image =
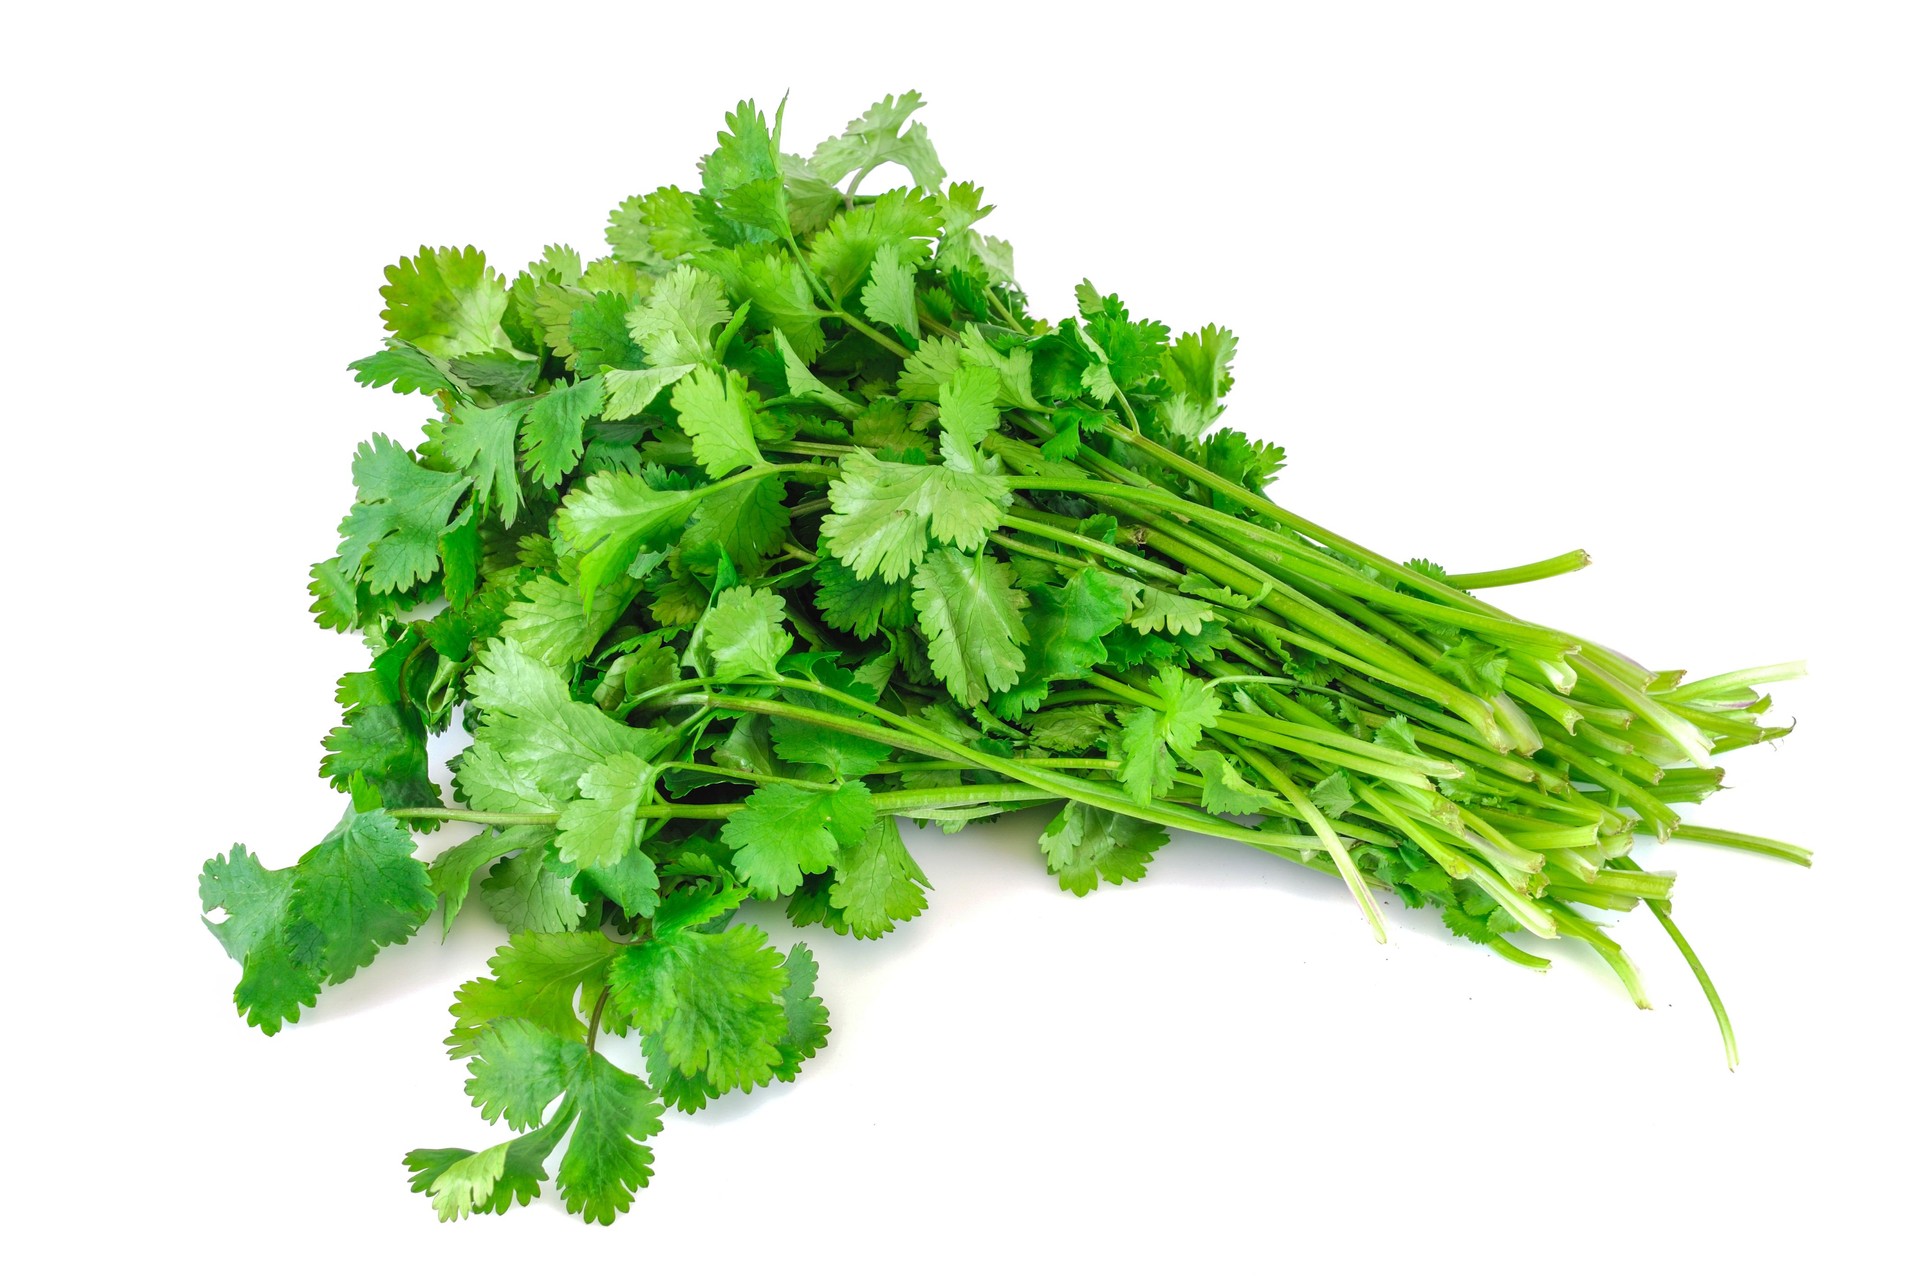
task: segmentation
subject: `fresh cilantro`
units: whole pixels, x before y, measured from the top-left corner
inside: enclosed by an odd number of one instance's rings
[[[1628,855],[1634,831],[1686,835],[1674,808],[1722,786],[1713,754],[1779,737],[1757,684],[1796,672],[1781,666],[1688,682],[1463,594],[1577,569],[1584,553],[1476,574],[1374,554],[1265,499],[1285,450],[1222,423],[1238,340],[1214,324],[1180,335],[1083,281],[1070,317],[1033,316],[979,185],[948,181],[910,93],[888,96],[810,151],[784,139],[784,108],[739,102],[691,182],[623,200],[606,219],[606,256],[554,243],[508,280],[474,248],[426,248],[386,269],[379,349],[348,366],[356,382],[432,401],[422,437],[361,444],[335,551],[308,571],[309,608],[317,623],[367,645],[339,684],[319,772],[352,799],[339,825],[293,865],[270,869],[240,846],[205,863],[200,895],[208,926],[239,967],[238,1012],[269,1035],[441,908],[441,932],[495,924],[507,934],[482,973],[454,992],[447,1043],[482,1120],[506,1124],[504,1139],[406,1154],[410,1182],[443,1220],[509,1211],[553,1186],[568,1211],[605,1224],[648,1182],[664,1107],[692,1113],[740,1091],[790,1081],[828,1042],[815,955],[738,918],[742,910],[871,940],[923,914],[930,886],[902,824],[958,829],[1031,807],[1052,813],[1037,839],[1049,871],[1074,895],[1140,879],[1172,829],[1238,840],[1339,876],[1381,936],[1380,889],[1517,964],[1545,966],[1512,937],[1589,945],[1643,998],[1633,967],[1577,907],[1624,911],[1645,901],[1720,1006],[1666,908],[1671,876],[1640,871]],[[446,794],[430,768],[435,735],[468,731]],[[411,835],[461,821],[478,829],[425,862]],[[1696,836],[1804,862],[1804,850],[1698,828]]]

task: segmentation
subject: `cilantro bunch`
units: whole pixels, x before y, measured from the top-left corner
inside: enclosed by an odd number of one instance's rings
[[[1381,889],[1518,964],[1547,966],[1521,939],[1592,946],[1644,1004],[1633,964],[1588,912],[1648,908],[1693,966],[1735,1055],[1721,1001],[1668,912],[1673,877],[1635,865],[1634,835],[1685,836],[1806,862],[1788,845],[1682,823],[1674,810],[1719,788],[1724,751],[1781,736],[1755,686],[1798,672],[1787,665],[1692,681],[1502,610],[1471,592],[1578,569],[1584,554],[1469,576],[1384,557],[1267,499],[1283,451],[1219,423],[1236,340],[1216,326],[1177,336],[1087,284],[1058,324],[1031,315],[978,187],[948,180],[908,95],[883,100],[803,159],[750,101],[731,114],[692,191],[667,186],[613,210],[604,257],[555,246],[509,280],[472,249],[426,249],[386,269],[385,348],[351,366],[361,383],[429,397],[437,414],[417,446],[376,435],[353,458],[357,498],[310,582],[316,620],[366,640],[368,668],[344,676],[320,772],[351,799],[337,827],[292,866],[269,870],[242,846],[206,863],[200,886],[211,929],[241,969],[236,1006],[268,1035],[440,910],[445,928],[475,895],[507,933],[488,970],[457,990],[447,1044],[483,1117],[510,1130],[488,1148],[416,1148],[405,1163],[443,1220],[529,1202],[550,1178],[569,1211],[606,1224],[646,1185],[663,1112],[795,1077],[829,1032],[808,946],[781,948],[735,914],[748,899],[780,903],[793,922],[875,939],[924,910],[929,883],[900,836],[900,818],[951,829],[1031,806],[1050,810],[1038,853],[1072,893],[1141,878],[1171,829],[1232,838],[1343,881],[1378,934]],[[458,717],[471,736],[445,796],[429,774],[427,744]],[[479,831],[424,863],[412,835],[450,821]],[[638,1036],[644,1078],[601,1053],[607,1036]],[[883,165],[905,170],[912,185],[865,191]]]

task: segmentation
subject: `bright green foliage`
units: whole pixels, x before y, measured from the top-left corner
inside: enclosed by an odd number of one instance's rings
[[[875,815],[869,788],[855,780],[824,791],[805,789],[786,783],[762,784],[748,797],[745,808],[727,818],[720,837],[734,851],[733,864],[742,882],[760,897],[770,899],[790,893],[799,886],[802,876],[827,870],[833,865],[839,850],[862,838]]]
[[[905,846],[896,821],[884,817],[873,824],[861,840],[839,851],[827,899],[836,915],[832,921],[835,930],[849,933],[870,940],[892,931],[896,923],[912,919],[926,908],[928,880]]]
[[[1011,500],[1007,481],[995,475],[882,461],[863,451],[846,456],[829,491],[833,512],[821,521],[822,543],[861,579],[877,575],[889,583],[908,577],[928,552],[928,538],[969,551],[980,548]]]
[[[1027,603],[1026,593],[1014,587],[1012,569],[1004,562],[983,556],[970,558],[949,547],[931,552],[915,573],[913,599],[934,671],[961,705],[975,705],[985,700],[989,692],[1002,692],[1012,686],[1027,663],[1022,647],[1029,637],[1022,615]]]
[[[450,359],[512,346],[501,325],[507,306],[507,291],[499,275],[487,265],[484,254],[474,249],[424,248],[416,255],[386,269],[387,284],[379,290],[388,307],[380,315],[393,336],[433,356]]]
[[[648,760],[631,753],[616,754],[587,770],[578,781],[581,797],[568,804],[558,820],[556,846],[561,859],[587,870],[610,865],[637,853],[642,828],[637,810],[647,804],[652,792],[655,768]]]
[[[362,444],[336,552],[308,572],[311,615],[367,646],[341,683],[319,771],[353,798],[341,825],[292,866],[270,870],[241,847],[205,863],[200,892],[211,930],[239,966],[238,1011],[269,1034],[442,906],[443,926],[504,928],[486,973],[457,988],[447,1041],[482,1119],[510,1129],[476,1148],[414,1149],[405,1166],[443,1221],[527,1204],[551,1181],[568,1210],[607,1223],[645,1186],[664,1106],[689,1113],[795,1075],[828,1041],[820,971],[809,948],[744,923],[740,912],[870,940],[923,913],[930,888],[902,822],[954,830],[1039,808],[1046,866],[1076,896],[1140,879],[1172,829],[1240,841],[1286,862],[1339,876],[1380,936],[1382,893],[1525,966],[1546,964],[1519,944],[1586,943],[1646,999],[1618,946],[1578,910],[1652,907],[1671,936],[1670,881],[1628,858],[1633,833],[1687,834],[1676,808],[1720,787],[1716,755],[1785,734],[1760,722],[1776,667],[1687,683],[1459,591],[1579,566],[1581,555],[1455,578],[1428,560],[1382,557],[1265,499],[1285,451],[1221,423],[1237,339],[1215,325],[1180,335],[1084,282],[1069,317],[1033,316],[979,185],[948,181],[908,93],[883,99],[817,148],[782,140],[783,111],[740,102],[690,185],[657,187],[610,212],[605,257],[556,244],[505,276],[473,249],[424,249],[386,271],[383,344],[349,369],[360,384],[428,397],[423,436]],[[446,794],[428,765],[436,734],[469,731]],[[479,828],[425,864],[409,836],[453,821]],[[1088,217],[1124,216],[1128,186],[1109,181]],[[1705,830],[1709,838],[1804,862],[1789,846]],[[1366,508],[1351,477],[1313,509]]]
[[[612,972],[614,997],[635,1026],[657,1039],[669,1063],[684,1074],[700,1073],[723,1090],[769,1082],[780,1059],[779,1043],[786,1031],[786,1017],[779,999],[787,981],[779,953],[768,945],[765,933],[752,926],[736,926],[717,932],[678,931],[623,951]]]
[[[785,628],[785,609],[781,597],[769,591],[734,586],[718,595],[704,621],[706,648],[712,663],[712,677],[724,683],[744,676],[777,674],[780,660],[791,648],[792,638]]]
[[[755,441],[756,399],[741,375],[730,370],[718,374],[699,369],[674,385],[671,399],[680,425],[692,443],[693,455],[713,478],[719,479],[742,467],[760,464],[763,460]]]
[[[1062,888],[1081,897],[1097,888],[1101,880],[1116,885],[1142,878],[1155,850],[1164,845],[1168,837],[1163,829],[1134,818],[1070,801],[1047,826],[1039,839],[1050,871],[1057,875]]]
[[[412,858],[412,841],[398,822],[379,807],[379,794],[355,779],[350,808],[327,837],[287,869],[269,871],[241,845],[205,863],[200,880],[201,907],[204,912],[224,911],[224,919],[206,924],[243,971],[233,998],[248,1021],[272,1035],[286,1022],[298,1020],[302,1006],[312,1006],[321,986],[341,982],[372,960],[380,947],[406,941],[425,919],[435,903],[425,865]]]
[[[1147,691],[1158,700],[1158,705],[1140,706],[1126,712],[1121,720],[1122,781],[1133,798],[1142,802],[1166,793],[1174,778],[1174,756],[1193,752],[1203,733],[1218,723],[1219,699],[1201,680],[1172,668],[1162,670],[1149,681]]]
[[[406,450],[383,435],[375,434],[356,454],[353,471],[358,498],[339,528],[338,564],[355,580],[363,581],[377,593],[393,593],[430,578],[440,564],[440,539],[447,533],[455,506],[470,485],[469,479],[426,469],[413,460]]]

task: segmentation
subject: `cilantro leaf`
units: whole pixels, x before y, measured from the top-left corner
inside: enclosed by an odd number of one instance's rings
[[[1166,668],[1149,680],[1148,690],[1160,703],[1156,706],[1138,706],[1121,716],[1120,750],[1123,764],[1118,775],[1130,796],[1142,803],[1166,793],[1173,783],[1174,767],[1171,751],[1186,755],[1196,747],[1203,732],[1217,725],[1220,706],[1216,695],[1201,681],[1181,671]]]
[[[906,124],[910,116],[924,104],[919,94],[911,91],[898,96],[888,95],[850,123],[841,135],[821,143],[813,153],[809,165],[821,180],[836,185],[849,174],[868,171],[889,161],[907,168],[917,186],[930,191],[939,187],[946,177],[922,124]]]
[[[414,859],[412,839],[394,818],[378,807],[379,795],[357,780],[352,785],[352,804],[329,835],[286,870],[268,871],[242,846],[205,863],[199,887],[203,912],[225,911],[226,917],[207,926],[243,970],[234,1001],[248,1022],[270,1035],[314,1003],[321,985],[342,982],[373,959],[380,948],[408,940],[436,904],[425,865]]]
[[[512,346],[501,325],[507,306],[506,283],[486,262],[484,254],[472,248],[423,248],[415,255],[385,269],[387,282],[379,291],[387,306],[380,316],[393,336],[431,355],[446,359]]]
[[[453,509],[472,482],[464,477],[431,470],[418,464],[406,450],[384,435],[376,434],[357,451],[352,469],[358,497],[339,529],[338,563],[357,580],[364,581],[377,593],[391,594],[431,577],[440,565],[440,542],[450,523]]]
[[[1101,881],[1116,885],[1142,878],[1154,852],[1168,840],[1164,829],[1141,820],[1071,801],[1049,823],[1039,839],[1050,871],[1058,876],[1062,889],[1081,897],[1096,889]]]
[[[527,409],[522,435],[527,471],[537,482],[549,488],[556,487],[573,471],[584,451],[584,423],[601,410],[606,388],[602,376],[590,376],[578,381],[558,383]]]
[[[727,817],[720,839],[734,851],[733,865],[742,882],[758,897],[768,900],[795,890],[805,874],[822,872],[833,866],[840,850],[861,839],[876,817],[869,789],[861,781],[849,781],[826,791],[806,789],[784,782],[762,784],[746,799],[744,809]]]
[[[682,528],[702,500],[699,490],[654,488],[643,475],[602,472],[570,492],[557,518],[560,531],[580,553],[579,580],[583,598],[591,598],[599,583],[615,573],[625,572],[642,550],[660,547]]]
[[[566,1040],[584,1042],[586,1029],[577,1010],[578,999],[596,1000],[604,988],[608,969],[620,947],[597,931],[549,933],[519,932],[489,960],[490,976],[470,981],[459,987],[452,1009],[456,1022],[446,1042],[455,1060],[472,1055],[486,1026],[502,1018],[523,1018]]]
[[[1022,646],[1030,638],[1022,616],[1027,604],[1027,594],[1013,586],[1012,568],[998,560],[978,555],[972,559],[949,547],[930,552],[915,573],[913,599],[934,671],[961,705],[975,705],[985,700],[990,692],[1003,692],[1012,687],[1027,664]]]
[[[836,931],[850,932],[861,939],[873,939],[891,932],[897,922],[913,919],[926,908],[928,880],[905,846],[896,819],[887,816],[875,821],[861,840],[839,851],[827,899],[838,915]]]
[[[692,442],[693,454],[712,478],[719,479],[742,467],[765,464],[755,440],[758,397],[750,391],[744,378],[732,369],[719,373],[699,368],[674,384],[671,401],[681,426]]]
[[[743,925],[716,932],[681,931],[623,949],[612,969],[612,990],[626,1016],[643,1032],[657,1037],[668,1061],[683,1073],[701,1073],[723,1090],[769,1082],[781,1057],[779,1045],[787,1030],[786,1014],[779,999],[787,980],[779,955],[759,928]]]
[[[771,675],[777,673],[779,660],[791,649],[792,637],[785,628],[784,602],[770,590],[732,587],[718,594],[704,621],[704,642],[712,663],[712,678],[725,682],[756,674]]]
[[[861,449],[843,458],[839,477],[828,486],[832,512],[821,521],[821,542],[862,580],[877,574],[888,583],[908,577],[926,556],[930,538],[970,552],[981,547],[1012,500],[1006,480],[991,474],[881,461]]]

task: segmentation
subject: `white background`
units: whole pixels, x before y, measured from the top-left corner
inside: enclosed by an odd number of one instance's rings
[[[1189,2],[1133,12],[1104,6],[401,6],[93,7],[11,19],[6,56],[8,423],[9,768],[10,1254],[46,1253],[32,1273],[163,1257],[217,1272],[461,1272],[521,1265],[796,1273],[1061,1272],[1890,1272],[1913,1193],[1913,488],[1920,283],[1920,47],[1907,5],[1217,6]],[[1710,820],[1814,845],[1813,871],[1681,844],[1645,856],[1682,872],[1678,912],[1734,1010],[1746,1063],[1729,1075],[1702,998],[1647,916],[1619,925],[1659,1006],[1637,1012],[1599,964],[1568,952],[1545,977],[1512,968],[1397,908],[1378,947],[1336,885],[1235,847],[1176,841],[1141,884],[1075,901],[1043,875],[1029,818],[964,838],[912,837],[937,889],[930,913],[879,944],[812,934],[835,1032],[799,1083],[668,1120],[653,1185],[614,1229],[585,1228],[551,1204],[448,1227],[404,1187],[402,1150],[486,1139],[440,1046],[450,994],[496,943],[483,910],[385,956],[276,1040],[243,1027],[226,998],[236,973],[195,917],[198,864],[239,838],[280,866],[320,837],[340,803],[314,774],[336,674],[359,663],[357,644],[308,623],[303,579],[350,500],[350,448],[374,429],[416,438],[425,402],[354,387],[342,366],[377,347],[380,268],[422,243],[477,244],[509,271],[555,239],[591,250],[618,199],[692,173],[736,96],[791,93],[787,138],[808,145],[884,93],[917,86],[949,172],[984,184],[1039,313],[1062,315],[1082,274],[1177,328],[1221,321],[1243,338],[1230,420],[1290,448],[1280,499],[1383,550],[1478,570],[1585,546],[1597,566],[1501,601],[1659,664],[1706,672],[1804,655],[1816,677],[1778,693],[1802,728],[1782,749],[1738,756]]]

